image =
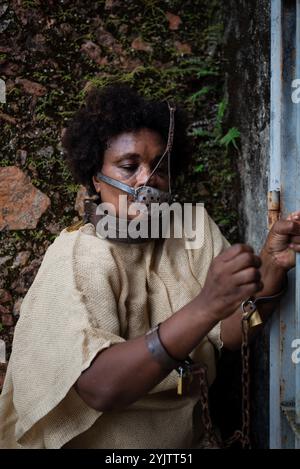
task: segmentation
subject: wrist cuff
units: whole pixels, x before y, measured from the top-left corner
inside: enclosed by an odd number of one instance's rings
[[[146,333],[145,337],[147,346],[149,351],[155,360],[165,369],[170,370],[185,366],[187,362],[193,362],[189,357],[186,359],[181,361],[174,358],[170,355],[162,343],[160,339],[159,332],[159,328],[160,324],[159,324]]]

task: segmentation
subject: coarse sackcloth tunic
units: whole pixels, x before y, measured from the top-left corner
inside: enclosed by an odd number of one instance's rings
[[[99,352],[113,345],[143,335],[153,326],[165,320],[193,299],[201,291],[212,259],[230,245],[204,209],[203,227],[205,236],[199,249],[186,249],[183,239],[170,238],[163,241],[150,241],[140,244],[128,244],[99,239],[91,222],[74,231],[64,229],[48,249],[34,281],[24,299],[15,332],[12,351],[0,401],[0,448],[191,448],[201,435],[201,422],[194,414],[199,397],[187,395],[178,396],[176,392],[178,373],[174,370],[147,395],[123,410],[102,413],[89,407],[75,391],[73,385]],[[204,362],[208,367],[208,378],[210,385],[215,378],[216,352],[221,347],[219,322],[191,353],[193,360]]]

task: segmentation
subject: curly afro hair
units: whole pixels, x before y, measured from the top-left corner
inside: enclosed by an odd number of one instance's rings
[[[102,168],[104,153],[111,138],[123,132],[134,131],[144,128],[148,128],[159,133],[165,142],[167,142],[169,126],[169,109],[166,101],[159,102],[145,99],[130,87],[123,85],[115,85],[100,89],[92,89],[88,94],[85,103],[69,122],[62,138],[62,143],[66,159],[75,180],[86,187],[90,196],[97,194],[92,181],[93,175]],[[187,121],[183,112],[177,109],[175,113],[175,129],[173,145],[171,156],[171,173],[172,179],[185,170],[189,162],[190,154],[186,132]]]

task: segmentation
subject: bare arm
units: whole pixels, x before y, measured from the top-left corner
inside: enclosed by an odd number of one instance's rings
[[[153,358],[147,348],[145,338],[142,336],[113,346],[105,350],[99,354],[89,369],[83,373],[77,382],[76,389],[82,398],[92,407],[102,411],[122,408],[134,402],[146,394],[172,370],[164,370]],[[199,310],[200,306],[196,300],[187,305],[160,325],[160,331],[161,341],[169,352],[175,358],[184,359],[216,324],[216,320],[212,319],[203,310]]]
[[[260,270],[262,282],[264,286],[262,290],[255,296],[258,298],[264,296],[272,296],[281,291],[286,280],[286,270],[275,264],[263,247],[260,256],[262,263]],[[240,307],[233,314],[221,322],[221,336],[225,348],[232,351],[237,350],[241,347],[242,341],[241,318],[241,310]],[[268,318],[272,315],[280,300],[280,297],[279,299],[260,304],[258,308],[263,324],[250,329],[249,334],[249,340],[252,341],[262,330]]]
[[[261,292],[256,296],[271,296],[281,291],[286,279],[287,272],[291,269],[295,267],[296,253],[300,251],[300,210],[289,214],[286,219],[280,218],[272,227],[268,235],[260,255],[262,263],[260,271],[262,281],[264,286]],[[240,347],[241,343],[241,328],[240,321],[242,312],[238,309],[233,315],[222,321],[222,336],[225,347],[233,350]],[[259,305],[259,311],[264,323],[277,306],[279,299],[268,303]],[[263,326],[258,326],[250,330],[250,340],[256,336],[261,330]]]

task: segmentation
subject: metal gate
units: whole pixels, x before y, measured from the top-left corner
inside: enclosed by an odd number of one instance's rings
[[[300,0],[271,0],[271,124],[270,147],[270,178],[269,188],[272,201],[280,200],[280,210],[282,215],[287,215],[290,211],[300,210]],[[300,256],[298,253],[296,269],[289,273],[289,292],[281,303],[280,309],[273,317],[271,327],[270,350],[270,448],[300,448],[300,364],[297,359],[300,355],[296,353],[300,346]]]

